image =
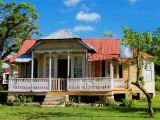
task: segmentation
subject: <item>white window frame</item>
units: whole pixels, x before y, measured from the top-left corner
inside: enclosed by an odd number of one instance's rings
[[[144,61],[143,71],[144,81],[146,82],[150,82],[154,80],[154,63],[153,62],[148,60],[144,60],[143,63]],[[146,71],[150,71],[151,73],[151,80],[146,80],[145,77],[145,73]],[[148,67],[149,64],[150,67]],[[146,66],[147,64],[147,68]]]
[[[86,65],[85,60],[85,53],[83,54],[72,54],[71,59],[71,77],[74,78],[74,58],[77,57],[82,57],[82,79],[85,75],[85,71],[86,73],[85,68],[85,63]]]

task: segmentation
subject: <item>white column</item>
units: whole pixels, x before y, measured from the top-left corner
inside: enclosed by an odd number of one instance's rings
[[[89,68],[89,72],[88,77],[92,77],[92,62],[88,62]]]
[[[86,63],[85,62],[86,65],[86,77],[88,77],[88,50],[86,50],[86,61],[85,59]]]
[[[111,89],[115,88],[114,87],[113,84],[114,86],[113,77],[114,76],[113,69],[113,65],[111,61],[110,64],[110,72],[111,84]]]
[[[72,54],[71,59],[71,78],[75,77],[74,76],[74,56]]]
[[[34,54],[32,50],[32,55],[31,68],[31,78],[35,77],[34,76]]]
[[[119,78],[119,64],[116,64],[116,78]]]
[[[71,77],[70,76],[70,53],[68,53],[68,67],[67,74],[67,78]]]
[[[129,63],[129,74],[128,79],[129,77],[128,82],[128,89],[131,89],[131,71],[132,73],[131,68],[131,63]]]
[[[52,79],[51,72],[51,65],[52,61],[51,58],[51,54],[49,57],[49,90],[51,90],[51,79],[52,81],[51,77]]]

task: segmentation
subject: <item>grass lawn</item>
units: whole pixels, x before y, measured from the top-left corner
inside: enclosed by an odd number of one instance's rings
[[[30,120],[34,119],[45,120],[81,120],[79,119],[88,120],[133,120],[148,120],[152,119],[156,120],[160,120],[160,93],[157,93],[156,97],[153,101],[154,106],[156,114],[155,118],[150,118],[148,114],[147,113],[147,102],[141,101],[134,101],[134,105],[133,107],[129,109],[122,107],[116,106],[118,107],[77,107],[53,108],[44,108],[36,107],[16,106],[10,106],[0,105],[0,120]]]

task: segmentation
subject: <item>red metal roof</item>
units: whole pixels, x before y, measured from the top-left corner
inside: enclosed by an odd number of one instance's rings
[[[120,57],[120,39],[116,38],[98,38],[94,39],[84,39],[82,40],[90,46],[93,47],[96,52],[95,54],[88,53],[88,60],[90,61],[107,60],[118,58]],[[36,42],[36,40],[34,39],[27,39],[29,40],[25,40],[23,44],[22,45],[22,46],[18,52],[19,53],[15,56],[9,59],[11,60],[8,61],[13,62],[14,62],[16,58],[17,57],[18,57],[26,53]],[[151,56],[147,54],[145,54],[146,59],[147,58],[150,58]]]
[[[84,39],[85,42],[94,48],[96,52],[95,54],[90,54],[89,52],[88,56],[89,60],[90,61],[105,60],[112,59],[120,56],[120,39],[112,38],[98,38],[96,39]]]
[[[28,39],[24,41],[20,49],[21,50],[19,50],[17,55],[9,59],[9,62],[14,62],[16,58],[24,54],[35,44],[37,40],[35,39]]]

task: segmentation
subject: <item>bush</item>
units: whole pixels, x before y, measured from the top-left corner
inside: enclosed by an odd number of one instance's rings
[[[156,91],[160,91],[160,77],[158,76],[156,76],[155,79],[155,87]]]
[[[15,102],[20,102],[20,100],[17,96],[14,101]]]
[[[70,99],[70,100],[65,102],[65,105],[68,106],[74,106],[75,104],[75,99],[74,98]]]
[[[108,96],[104,96],[103,98],[102,96],[102,103],[105,105],[114,105],[115,103],[114,99],[112,97]]]
[[[13,99],[8,99],[7,102],[9,103],[13,103]]]
[[[125,106],[127,108],[131,108],[133,105],[133,100],[128,99],[124,99],[121,105],[121,106]]]
[[[33,97],[28,97],[26,100],[26,102],[31,103],[33,102]]]
[[[26,103],[26,96],[21,96],[19,97],[20,101],[20,102],[25,103]]]

